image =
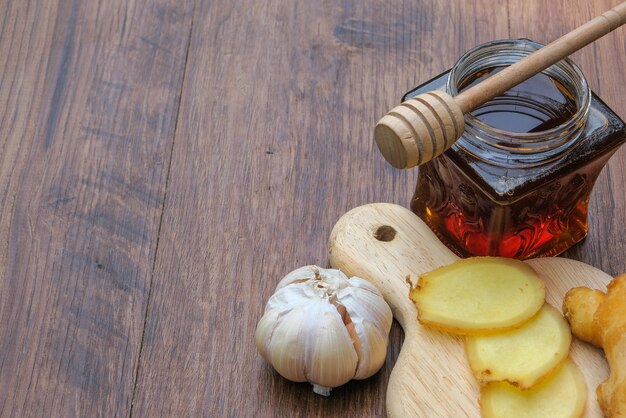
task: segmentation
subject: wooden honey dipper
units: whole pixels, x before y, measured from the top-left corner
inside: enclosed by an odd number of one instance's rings
[[[380,151],[388,162],[396,168],[410,168],[427,162],[447,150],[464,132],[464,114],[470,112],[569,55],[626,23],[626,1],[612,9],[593,19],[494,75],[453,97],[442,91],[433,91],[421,94],[402,103],[391,110],[377,123],[375,130],[375,139]]]

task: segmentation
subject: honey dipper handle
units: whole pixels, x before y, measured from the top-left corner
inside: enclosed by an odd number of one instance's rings
[[[442,91],[434,91],[421,94],[408,100],[393,108],[377,123],[374,134],[377,145],[384,158],[396,168],[410,168],[427,162],[447,150],[464,132],[464,114],[474,109],[538,73],[581,48],[626,23],[626,1],[510,66],[454,97]]]
[[[591,20],[535,52],[471,88],[455,96],[455,100],[463,113],[470,112],[493,98],[503,94],[503,93],[592,42],[596,40],[626,23],[626,1],[614,8]]]

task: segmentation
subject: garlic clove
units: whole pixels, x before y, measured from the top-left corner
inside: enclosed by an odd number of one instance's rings
[[[346,310],[352,324],[358,343],[354,343],[359,357],[359,364],[354,379],[364,379],[371,376],[381,368],[386,358],[387,344],[387,339],[393,319],[392,313],[388,305],[382,300],[382,296],[378,290],[369,283],[353,276],[350,280],[351,287],[340,290],[337,295],[337,300]]]
[[[289,311],[289,315],[285,315],[279,314],[279,319],[271,333],[266,336],[267,340],[266,343],[269,360],[279,374],[292,381],[301,382],[307,381],[305,370],[305,359],[303,354],[304,350],[301,342],[303,335],[304,325],[308,317],[307,310],[305,306]]]
[[[265,313],[260,320],[255,331],[255,337],[257,348],[260,353],[265,360],[270,361],[269,343],[271,339],[271,336],[277,324],[282,311],[278,309],[266,310]]]
[[[371,324],[365,323],[360,326],[355,324],[356,330],[363,347],[361,352],[359,364],[353,379],[359,380],[368,378],[375,374],[384,364],[387,352],[387,340],[386,336],[382,335],[377,327]]]
[[[306,370],[308,380],[312,383],[325,387],[333,388],[344,384],[353,378],[358,362],[358,357],[351,338],[341,316],[334,305],[326,300],[322,300],[311,307],[307,328],[305,344]]]
[[[351,316],[356,316],[376,326],[384,335],[388,334],[392,324],[393,318],[392,312],[389,306],[384,300],[382,295],[377,288],[364,280],[357,277],[349,278],[351,287],[339,290],[337,293],[337,300],[348,309]]]

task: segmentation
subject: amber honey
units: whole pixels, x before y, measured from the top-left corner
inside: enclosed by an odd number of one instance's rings
[[[493,128],[511,132],[524,133],[531,133],[544,131],[558,127],[573,117],[576,112],[576,103],[571,92],[557,80],[545,74],[540,73],[508,91],[503,95],[492,100],[472,112],[477,119]],[[458,91],[464,91],[505,68],[503,65],[496,67],[490,67],[475,73],[463,81]]]
[[[569,61],[535,76],[466,116],[466,131],[459,141],[445,153],[419,168],[418,182],[411,204],[412,210],[428,224],[445,244],[461,256],[476,255],[489,255],[524,258],[559,254],[584,238],[588,230],[588,204],[593,185],[599,173],[617,147],[626,140],[626,126],[599,98],[590,92],[580,71]],[[471,59],[472,50],[457,63],[451,73],[445,73],[407,94],[405,99],[447,83],[446,87],[453,95],[477,83],[540,46],[525,39],[488,44],[491,49]],[[485,62],[481,65],[475,65],[481,59]],[[468,62],[462,62],[470,54]]]

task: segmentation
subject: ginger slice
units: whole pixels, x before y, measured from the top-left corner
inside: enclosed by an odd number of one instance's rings
[[[433,328],[457,334],[474,335],[486,335],[517,327],[535,315],[544,303],[545,293],[545,285],[535,271],[529,266],[521,261],[495,257],[475,257],[464,259],[422,275],[416,286],[410,290],[410,297],[417,307],[419,323]]]
[[[558,310],[550,305],[545,304],[535,316],[518,328],[493,335],[481,336],[467,336],[465,347],[470,366],[477,380],[482,384],[486,384],[490,382],[505,381],[521,388],[530,388],[557,368],[567,358],[572,337],[567,322]]]
[[[584,377],[576,365],[568,357],[556,371],[543,381],[529,389],[524,390],[503,382],[490,383],[482,388],[480,397],[481,413],[483,418],[497,417],[518,418],[539,417],[562,418],[572,418],[579,417],[583,414],[587,397],[587,389]]]

